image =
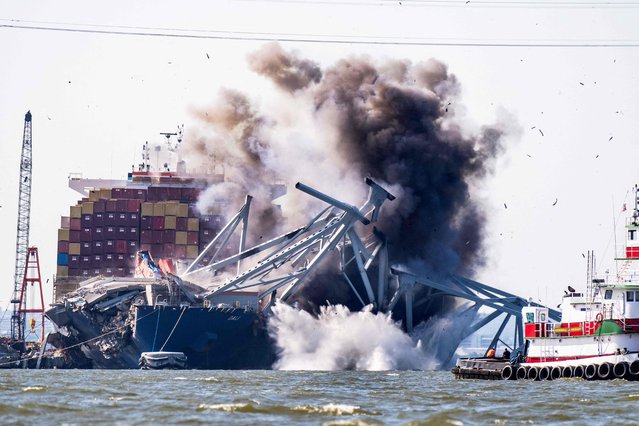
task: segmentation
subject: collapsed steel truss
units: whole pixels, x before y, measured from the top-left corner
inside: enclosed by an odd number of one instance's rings
[[[369,189],[368,200],[359,208],[345,203],[300,183],[296,184],[297,189],[330,204],[304,226],[247,249],[246,244],[249,212],[252,198],[247,196],[245,204],[181,275],[184,279],[193,274],[205,272],[219,274],[235,265],[235,275],[214,286],[203,296],[210,299],[222,293],[250,289],[258,292],[258,299],[271,298],[262,307],[265,311],[277,300],[287,301],[325,258],[336,249],[340,252],[339,270],[362,305],[371,305],[380,312],[393,312],[400,298],[404,296],[406,330],[410,333],[413,329],[413,308],[424,303],[432,303],[435,297],[448,296],[470,302],[470,306],[465,306],[463,313],[476,313],[482,308],[493,311],[465,327],[462,339],[504,314],[503,320],[489,348],[494,348],[501,339],[501,335],[509,321],[514,317],[515,327],[513,346],[520,346],[524,340],[521,307],[531,304],[523,298],[460,276],[451,275],[438,281],[390,266],[386,240],[383,234],[371,225],[377,222],[381,207],[386,200],[392,201],[396,198],[371,179],[366,179]],[[364,296],[359,293],[345,269],[354,262],[365,291]],[[238,228],[240,229],[238,254],[221,258]],[[416,285],[430,289],[427,299],[413,300]],[[549,310],[549,318],[559,321],[559,311]],[[371,277],[369,271],[376,264],[377,276]],[[206,257],[211,257],[206,266],[197,266]]]

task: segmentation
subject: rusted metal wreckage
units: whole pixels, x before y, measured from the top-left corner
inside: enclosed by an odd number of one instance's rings
[[[405,330],[410,333],[414,330],[414,310],[425,305],[441,303],[442,298],[455,298],[453,314],[466,314],[455,344],[439,355],[442,364],[450,359],[460,341],[488,323],[503,315],[503,321],[491,345],[496,345],[511,317],[515,319],[514,346],[523,342],[521,310],[528,302],[522,298],[463,277],[451,275],[437,281],[389,264],[388,245],[383,233],[375,227],[383,204],[396,198],[371,179],[365,179],[369,189],[368,200],[359,208],[299,183],[294,187],[328,205],[305,225],[257,245],[246,247],[251,199],[248,195],[245,204],[192,263],[179,274],[166,265],[157,265],[145,253],[139,253],[138,272],[146,278],[93,278],[46,313],[59,329],[49,340],[62,352],[71,366],[90,365],[96,368],[138,368],[141,353],[169,352],[185,354],[187,368],[269,368],[275,360],[275,349],[267,331],[266,323],[274,302],[289,303],[302,288],[314,285],[315,272],[330,259],[337,259],[339,272],[362,307],[370,305],[375,312],[392,313],[393,317],[402,318]],[[197,276],[200,283],[204,273],[208,278],[208,285],[195,284],[189,280]],[[475,315],[482,306],[490,312],[480,320]]]

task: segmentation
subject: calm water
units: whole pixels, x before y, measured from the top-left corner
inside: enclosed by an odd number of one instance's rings
[[[96,423],[123,424],[238,424],[252,425],[275,424],[352,425],[401,424],[424,425],[456,424],[639,424],[639,382],[612,381],[595,382],[567,379],[549,382],[456,381],[448,372],[297,372],[275,371],[124,371],[0,370],[0,424],[92,424]]]

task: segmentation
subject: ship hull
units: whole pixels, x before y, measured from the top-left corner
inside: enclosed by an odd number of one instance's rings
[[[63,331],[73,336],[74,342],[67,341],[65,347],[79,346],[84,356],[90,360],[92,368],[111,369],[137,369],[142,352],[167,351],[184,353],[187,357],[187,369],[270,369],[275,360],[274,347],[260,315],[243,309],[165,306],[132,306],[128,321],[124,321],[119,324],[107,319],[101,322],[84,310],[75,310],[58,304],[46,314]]]

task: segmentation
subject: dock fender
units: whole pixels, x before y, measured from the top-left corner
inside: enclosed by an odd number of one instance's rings
[[[550,380],[555,380],[561,378],[562,376],[563,371],[561,367],[557,366],[555,366],[551,368],[550,375]]]
[[[615,378],[624,378],[628,373],[628,363],[624,361],[614,364],[613,370],[613,374]]]
[[[630,376],[637,378],[639,378],[639,359],[637,359],[631,362],[628,369],[628,371]]]
[[[602,380],[606,380],[612,378],[613,374],[612,369],[613,371],[613,367],[611,363],[605,362],[601,364],[600,364],[597,369],[597,377]]]
[[[574,368],[571,366],[564,366],[561,370],[561,377],[564,378],[572,378],[573,376],[574,371],[576,367]],[[583,375],[583,369],[581,374]]]

